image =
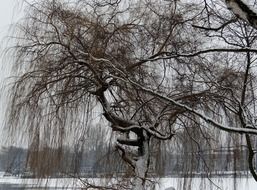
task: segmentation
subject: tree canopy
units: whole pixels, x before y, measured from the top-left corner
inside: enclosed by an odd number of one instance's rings
[[[237,0],[233,1],[209,0],[200,1],[104,0],[95,1],[91,0],[36,0],[26,4],[26,15],[17,26],[14,37],[15,44],[9,51],[14,58],[13,73],[17,76],[10,92],[10,100],[7,115],[8,121],[6,125],[12,137],[22,134],[29,145],[28,166],[40,170],[42,164],[47,162],[49,168],[57,167],[62,155],[62,148],[67,145],[89,146],[86,142],[92,128],[96,130],[107,127],[109,132],[104,141],[109,141],[132,172],[130,184],[133,189],[142,190],[151,185],[148,174],[149,166],[156,160],[154,152],[158,150],[166,151],[168,146],[177,153],[187,149],[185,143],[193,151],[200,153],[207,148],[213,149],[229,146],[247,147],[249,167],[253,177],[257,180],[254,162],[257,129],[256,124],[256,40],[257,34],[255,26],[256,14],[243,1]],[[39,158],[45,147],[57,148],[57,152],[46,151],[45,159]]]

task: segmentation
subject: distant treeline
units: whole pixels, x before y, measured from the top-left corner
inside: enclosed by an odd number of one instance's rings
[[[49,150],[53,154],[61,154],[60,159],[55,161],[55,167],[51,166],[47,163],[41,168],[48,171],[49,176],[60,177],[67,176],[71,177],[77,175],[93,177],[101,176],[124,175],[128,176],[132,173],[130,169],[120,157],[115,149],[102,147],[85,151],[66,147],[61,151],[55,149],[47,148],[37,152],[30,152],[26,149],[17,147],[4,147],[0,153],[0,170],[12,175],[17,175],[25,177],[31,177],[36,176],[36,173],[30,169],[30,164],[37,164],[35,163],[30,163],[27,159],[27,153],[34,154],[40,159],[44,159],[44,155],[50,155]],[[238,174],[248,174],[247,153],[245,149],[241,150],[235,149],[232,150],[213,150],[201,152],[179,153],[164,152],[163,150],[161,155],[154,156],[150,163],[149,175],[157,176],[180,175],[184,176],[193,175]]]

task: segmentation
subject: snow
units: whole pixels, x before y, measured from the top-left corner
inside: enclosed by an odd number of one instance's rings
[[[182,187],[183,184],[185,188],[186,189],[197,190],[201,189],[206,190],[212,189],[210,190],[253,190],[257,189],[257,182],[252,178],[237,178],[236,180],[232,178],[222,178],[224,179],[218,178],[213,178],[209,179],[205,178],[205,179],[198,178],[194,178],[192,179],[192,183],[190,184],[191,180],[190,178],[186,179],[172,178],[161,178],[159,182],[159,186],[155,189],[158,190],[165,190],[170,187],[174,187],[177,190]]]
[[[202,189],[207,190],[211,189],[212,190],[252,190],[257,189],[257,182],[255,182],[253,178],[248,178],[244,177],[235,179],[227,177],[225,178],[213,178],[209,179],[205,178],[192,178],[194,179],[186,178],[185,179],[179,178],[172,178],[162,178],[158,181],[158,185],[156,186],[156,190],[166,190],[173,187],[178,190],[184,185],[185,189],[198,190]],[[82,187],[80,182],[77,180],[72,178],[44,179],[40,180],[34,179],[23,179],[16,177],[11,176],[3,177],[3,173],[0,173],[0,189],[2,184],[9,185],[13,184],[18,185],[24,185],[24,184],[28,187],[33,190],[34,189],[30,187],[34,187],[38,185],[43,186],[47,185],[47,187],[52,188],[60,188],[64,187],[68,189],[79,189],[79,187]],[[91,180],[98,184],[102,181],[98,178],[92,179]]]

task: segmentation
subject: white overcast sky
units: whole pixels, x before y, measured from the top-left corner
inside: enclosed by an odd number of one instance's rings
[[[0,37],[3,38],[8,29],[8,28],[12,22],[16,20],[15,17],[15,16],[19,15],[17,13],[19,9],[18,8],[18,4],[19,0],[0,0]],[[15,10],[16,8],[16,12]]]
[[[0,148],[1,146],[1,141],[4,137],[2,133],[1,129],[4,123],[5,108],[6,104],[6,99],[5,94],[6,90],[4,90],[4,86],[6,85],[6,80],[3,80],[9,75],[7,71],[9,70],[10,66],[9,62],[5,62],[7,61],[3,58],[3,51],[6,47],[6,43],[4,43],[6,38],[6,36],[10,35],[9,32],[10,27],[17,22],[19,18],[21,18],[22,13],[21,15],[22,10],[20,6],[22,1],[23,0],[0,0]]]
[[[2,53],[4,48],[5,50],[6,46],[6,42],[7,36],[11,36],[10,31],[11,26],[15,24],[21,17],[22,13],[22,7],[21,9],[22,0],[0,0],[0,42],[0,68],[4,67],[3,66]],[[4,72],[0,73],[0,80],[3,76],[3,73]]]

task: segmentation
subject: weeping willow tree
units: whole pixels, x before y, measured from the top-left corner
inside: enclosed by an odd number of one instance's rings
[[[154,185],[149,174],[152,166],[164,171],[165,158],[158,157],[160,151],[172,150],[175,154],[179,153],[183,167],[183,172],[191,173],[196,168],[195,164],[199,161],[207,174],[212,173],[215,167],[210,165],[216,156],[209,156],[208,163],[202,153],[207,150],[214,150],[225,146],[248,147],[248,164],[253,177],[257,180],[254,162],[255,150],[255,136],[257,132],[255,120],[256,85],[254,69],[257,49],[255,49],[257,32],[249,24],[247,20],[243,21],[228,10],[223,1],[186,2],[180,1],[140,1],[118,0],[114,1],[62,0],[36,0],[26,4],[26,14],[15,29],[14,41],[16,45],[9,51],[14,60],[12,72],[16,75],[10,94],[9,108],[7,112],[7,127],[12,140],[20,138],[30,146],[27,161],[27,167],[33,170],[38,177],[48,176],[57,168],[62,167],[61,161],[64,159],[63,146],[76,145],[78,151],[84,146],[91,146],[86,142],[89,137],[89,129],[101,130],[102,127],[109,130],[103,143],[109,141],[130,173],[126,180],[118,181],[122,175],[117,177],[118,184],[114,184],[108,188],[141,190],[149,188]],[[85,181],[86,188],[104,188],[99,186],[90,184]]]

